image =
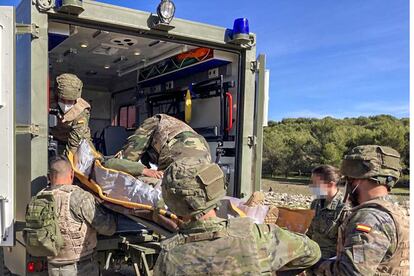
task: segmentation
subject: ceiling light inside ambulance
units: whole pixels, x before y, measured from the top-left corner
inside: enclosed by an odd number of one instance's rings
[[[110,65],[104,65],[104,69],[110,69]]]
[[[162,23],[164,23],[169,24],[173,18],[175,13],[175,6],[173,2],[169,0],[161,0],[160,4],[158,5],[157,12],[159,18]]]
[[[135,51],[134,54],[135,56],[139,56],[141,53],[139,51]]]
[[[86,42],[82,42],[81,44],[80,42],[80,47],[83,48],[87,48],[88,47],[88,43]]]

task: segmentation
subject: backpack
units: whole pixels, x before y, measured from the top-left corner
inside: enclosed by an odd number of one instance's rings
[[[63,238],[60,231],[56,203],[53,193],[50,191],[43,190],[35,196],[33,196],[26,210],[26,214],[25,218],[26,222],[26,226],[23,231],[27,251],[33,256],[57,256],[60,250],[63,246]]]

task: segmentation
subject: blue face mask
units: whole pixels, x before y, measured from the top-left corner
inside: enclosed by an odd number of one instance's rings
[[[326,189],[324,189],[320,187],[309,187],[310,190],[313,195],[316,199],[320,199],[325,198],[327,197],[327,193]]]

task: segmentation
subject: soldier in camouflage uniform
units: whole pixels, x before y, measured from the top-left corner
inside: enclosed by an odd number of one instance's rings
[[[160,178],[162,175],[161,171],[165,170],[173,161],[183,158],[192,157],[198,158],[206,163],[212,161],[208,144],[204,138],[183,122],[173,117],[163,114],[158,114],[145,120],[132,136],[129,137],[127,143],[119,154],[119,158],[113,158],[105,162],[106,167],[126,172],[132,175],[137,176],[144,175],[152,177]],[[150,162],[158,165],[158,172],[148,171],[147,167],[137,162],[145,155],[149,157]]]
[[[73,275],[95,276],[99,275],[99,269],[96,258],[97,233],[110,236],[113,235],[116,229],[116,219],[114,215],[105,210],[105,208],[97,204],[93,195],[77,186],[72,184],[74,175],[71,165],[67,159],[62,157],[58,157],[51,161],[49,177],[51,184],[50,190],[53,192],[59,214],[59,227],[64,241],[64,245],[56,257],[48,257],[48,265],[49,275],[54,276],[75,276]]]
[[[65,146],[64,150],[60,149],[64,147],[59,147],[59,153],[66,153],[70,152],[75,153],[82,139],[85,139],[90,142],[91,140],[91,136],[89,127],[90,109],[90,104],[81,98],[81,94],[83,85],[82,81],[74,74],[65,73],[60,75],[56,78],[59,110],[57,126],[51,129],[52,136]]]
[[[330,258],[336,256],[336,249],[338,233],[338,229],[343,220],[346,215],[348,209],[343,200],[343,196],[336,185],[340,179],[339,170],[333,166],[323,165],[313,169],[312,173],[310,189],[316,198],[311,204],[311,209],[315,210],[315,215],[309,228],[307,234],[308,236],[319,244],[323,258]]]
[[[336,260],[326,260],[319,263],[315,267],[316,275],[409,275],[409,229],[408,220],[400,208],[392,202],[388,194],[397,181],[400,175],[400,156],[398,152],[388,147],[373,145],[355,147],[344,159],[341,168],[341,172],[347,179],[347,194],[354,208],[341,226],[339,231],[337,255]]]
[[[200,159],[191,157],[182,159],[171,164],[166,171],[162,184],[162,195],[167,206],[184,221],[179,227],[179,233],[161,243],[161,251],[154,269],[154,275],[272,275],[277,271],[294,271],[298,273],[304,269],[316,263],[320,257],[320,251],[317,244],[304,235],[298,234],[282,229],[275,225],[256,224],[249,218],[220,219],[215,215],[220,199],[226,194],[224,175],[218,164],[204,163]]]

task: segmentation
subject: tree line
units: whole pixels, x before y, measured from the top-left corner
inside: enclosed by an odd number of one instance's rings
[[[343,156],[354,147],[359,145],[376,144],[393,147],[401,154],[403,171],[407,172],[409,168],[409,118],[400,119],[387,115],[377,115],[379,116],[337,119],[328,117],[322,119],[308,118],[283,119],[279,122],[269,121],[268,127],[264,127],[263,162],[263,174],[270,176],[283,175],[287,177],[290,173],[309,174],[314,167],[321,164],[328,164],[339,167]]]

